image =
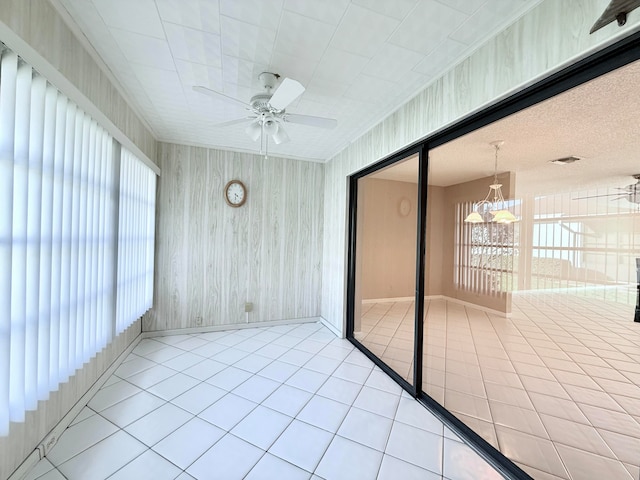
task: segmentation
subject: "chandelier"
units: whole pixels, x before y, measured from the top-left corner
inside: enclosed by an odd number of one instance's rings
[[[488,193],[483,200],[474,204],[474,210],[465,218],[464,222],[473,224],[486,222],[478,210],[483,207],[488,207],[492,217],[491,221],[496,223],[509,224],[519,220],[506,208],[507,206],[501,190],[502,184],[498,183],[497,173],[498,157],[498,151],[504,142],[500,141],[490,143],[495,149],[495,159],[493,183],[489,187]]]

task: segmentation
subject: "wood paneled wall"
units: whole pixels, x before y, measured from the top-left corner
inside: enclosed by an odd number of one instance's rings
[[[249,154],[170,144],[160,143],[158,160],[163,173],[159,181],[157,201],[156,259],[154,307],[143,319],[143,330],[150,331],[200,326],[197,320],[201,317],[203,326],[239,324],[248,321],[244,309],[245,302],[253,302],[253,311],[248,314],[249,323],[319,316],[320,307],[323,229],[323,211],[324,169],[322,164]],[[240,208],[228,207],[223,198],[224,185],[231,179],[240,179],[249,190],[246,203]]]
[[[609,4],[609,0],[545,0],[511,26],[482,45],[469,57],[425,87],[423,91],[338,154],[326,165],[324,209],[325,216],[323,254],[322,317],[339,331],[344,331],[345,308],[346,228],[347,214],[347,176],[432,133],[535,82],[616,40],[636,31],[640,25],[640,15],[632,12],[625,27],[620,28],[614,23],[589,36],[590,27]]]
[[[0,41],[5,43],[101,124],[121,143],[130,150],[149,161],[153,162],[156,156],[156,141],[152,134],[132,109],[90,54],[78,40],[49,0],[0,0]]]

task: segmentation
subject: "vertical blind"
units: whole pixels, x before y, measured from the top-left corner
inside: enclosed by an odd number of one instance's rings
[[[499,296],[514,289],[514,263],[519,255],[518,224],[502,224],[489,221],[475,224],[463,222],[466,216],[474,210],[474,202],[461,202],[456,205],[454,274],[454,284],[459,289],[483,295]],[[519,212],[519,205],[511,205],[511,209]]]
[[[155,175],[129,152],[117,157],[113,138],[88,115],[12,52],[0,44],[0,437],[9,434],[10,422],[24,422],[26,411],[33,410],[65,381],[151,306],[153,275],[153,244]]]
[[[152,306],[153,286],[156,178],[155,174],[130,152],[122,147],[120,171],[120,189],[118,243],[118,257],[116,334],[121,333]]]

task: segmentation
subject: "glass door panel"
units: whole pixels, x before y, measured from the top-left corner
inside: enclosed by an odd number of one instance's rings
[[[416,264],[416,247],[418,216],[418,187],[419,155],[415,154],[407,158],[357,180],[357,197],[355,263],[355,280],[353,312],[354,324],[353,334],[356,339],[408,382],[412,385],[414,375]]]

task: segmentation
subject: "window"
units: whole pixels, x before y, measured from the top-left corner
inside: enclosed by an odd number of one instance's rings
[[[0,435],[8,435],[10,423],[24,421],[26,411],[33,410],[65,381],[138,318],[151,306],[153,275],[153,238],[155,207],[155,175],[130,153],[119,147],[108,132],[14,53],[0,44]]]

